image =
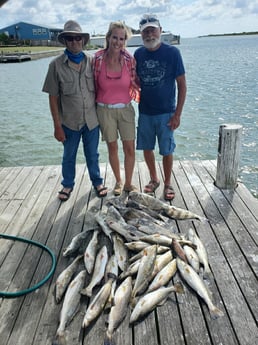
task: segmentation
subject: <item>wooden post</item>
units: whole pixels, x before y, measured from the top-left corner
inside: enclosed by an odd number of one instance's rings
[[[219,133],[219,140],[217,162],[217,171],[215,184],[218,188],[225,189],[234,189],[237,184],[238,173],[240,153],[240,147],[242,130],[242,126],[237,124],[224,124],[220,126]]]

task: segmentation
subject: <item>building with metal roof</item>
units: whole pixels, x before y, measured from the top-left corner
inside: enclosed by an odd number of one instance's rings
[[[20,41],[40,41],[42,44],[42,41],[52,41],[57,42],[57,37],[58,33],[62,31],[63,29],[56,28],[52,28],[44,26],[37,25],[24,22],[20,22],[0,29],[0,34],[5,33],[11,40]]]

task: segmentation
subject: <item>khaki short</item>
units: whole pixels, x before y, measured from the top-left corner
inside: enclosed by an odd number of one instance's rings
[[[97,114],[99,122],[102,135],[102,140],[108,142],[114,142],[119,138],[119,134],[122,141],[127,140],[135,140],[135,112],[133,107],[130,103],[127,107],[121,108],[110,108],[104,107],[97,105]]]

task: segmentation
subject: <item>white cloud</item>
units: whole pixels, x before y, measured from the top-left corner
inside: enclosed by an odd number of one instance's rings
[[[10,0],[0,8],[0,28],[8,26],[21,21],[37,24],[62,28],[65,22],[69,19],[77,20],[81,25],[84,30],[90,33],[105,33],[111,20],[122,20],[132,27],[138,30],[138,23],[141,15],[147,12],[151,12],[158,15],[164,31],[171,31],[184,37],[188,37],[220,33],[225,33],[249,31],[258,31],[258,0],[180,0],[176,1],[166,0],[118,0],[114,1],[106,0],[97,0],[87,1],[75,0],[72,2],[69,0],[54,0],[56,1],[44,0],[39,1],[31,0]]]

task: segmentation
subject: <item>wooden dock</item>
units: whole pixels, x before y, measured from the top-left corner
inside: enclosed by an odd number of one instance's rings
[[[202,223],[198,221],[174,221],[174,226],[182,233],[186,233],[189,227],[194,227],[206,248],[214,280],[209,285],[214,302],[225,314],[216,320],[211,319],[206,305],[190,288],[185,288],[185,294],[178,296],[172,296],[166,302],[133,327],[129,326],[129,308],[126,318],[115,334],[116,345],[251,345],[258,344],[258,279],[258,200],[254,198],[244,185],[239,183],[235,191],[221,190],[214,186],[216,170],[216,161],[174,161],[174,184],[176,195],[173,205],[190,210],[209,219],[211,223]],[[39,289],[27,295],[12,299],[0,298],[0,345],[50,345],[54,340],[62,304],[56,304],[53,293],[55,281],[60,272],[68,265],[69,259],[62,256],[63,249],[68,245],[73,237],[84,229],[86,211],[106,210],[105,199],[97,198],[94,190],[91,186],[85,165],[78,165],[75,189],[67,202],[61,203],[57,198],[57,193],[60,188],[61,170],[59,166],[12,167],[0,167],[0,233],[21,236],[46,244],[56,255],[57,265],[54,275]],[[0,238],[0,290],[9,292],[23,289],[34,285],[49,272],[51,261],[40,249]],[[67,345],[102,345],[106,328],[106,315],[102,314],[86,333],[82,335],[81,326],[85,311],[87,298],[82,301],[81,309],[67,328]],[[142,191],[149,178],[144,161],[136,164],[133,183]],[[110,189],[110,196],[114,181],[110,166],[102,163],[101,168],[106,184]],[[162,198],[162,183],[156,194],[156,198]],[[164,179],[160,169],[160,180]]]
[[[20,54],[16,53],[18,54],[12,54],[0,55],[0,63],[9,63],[22,62],[29,61],[31,60],[31,56],[28,54]]]

